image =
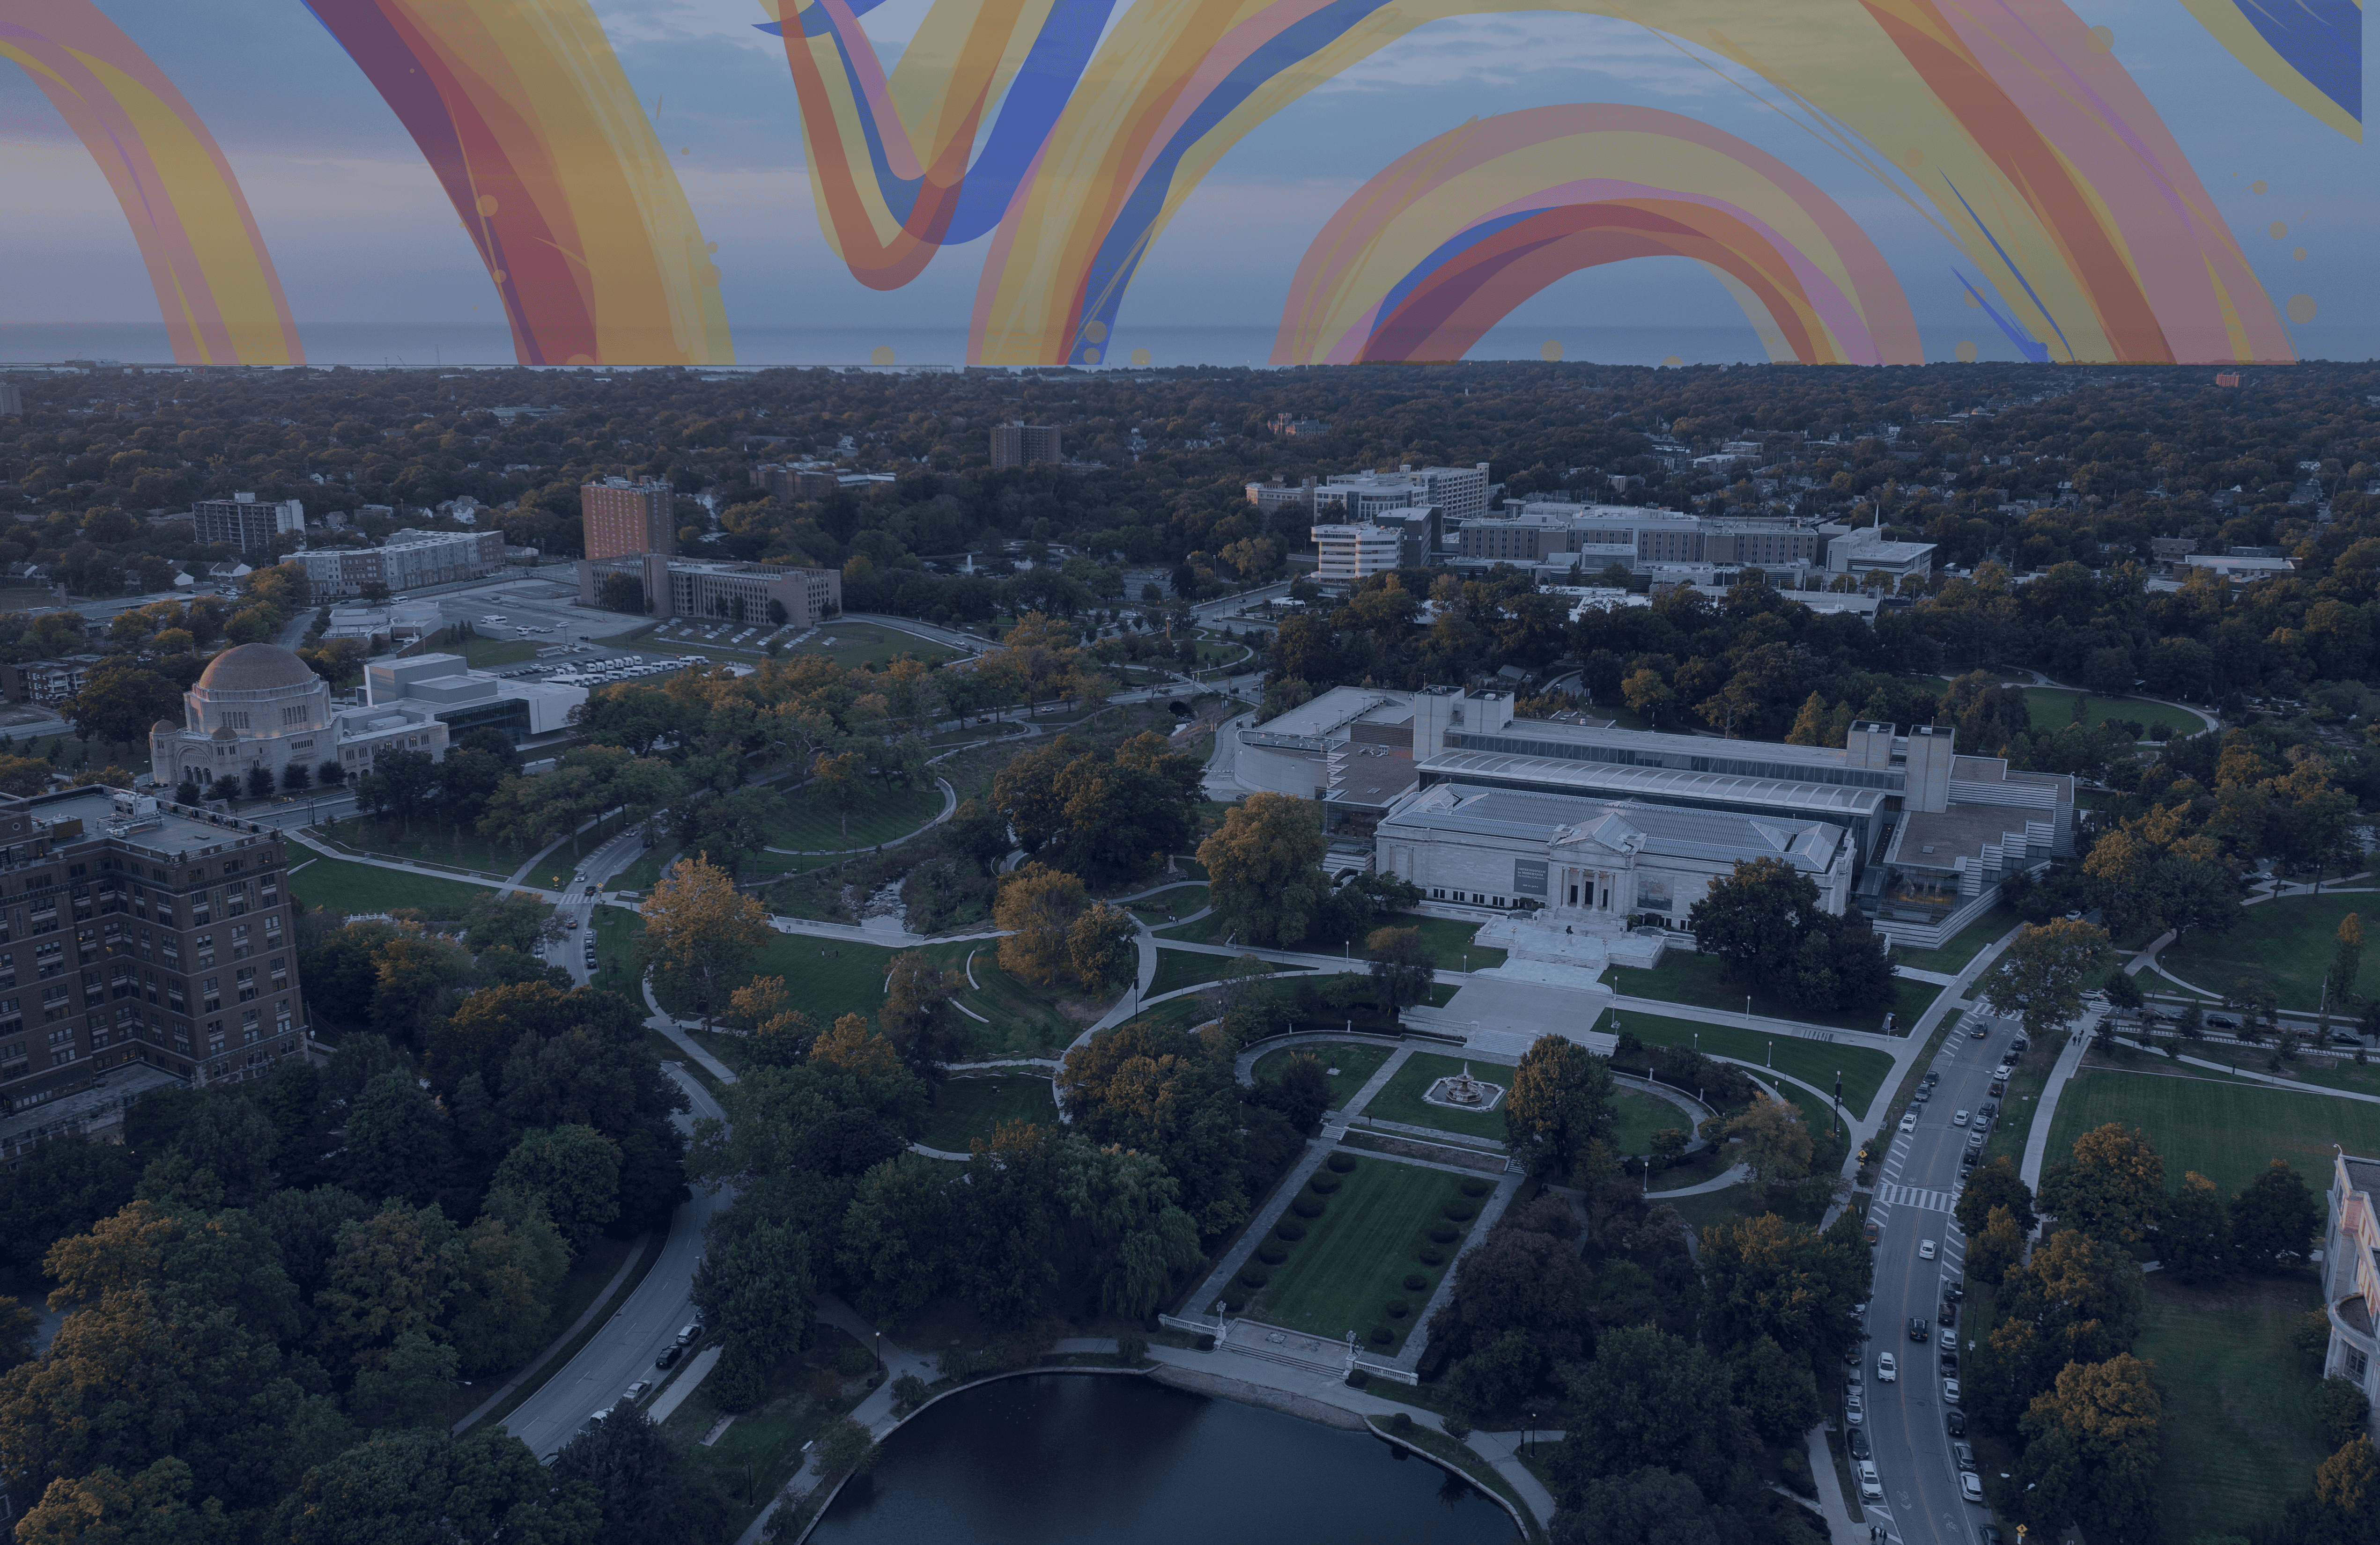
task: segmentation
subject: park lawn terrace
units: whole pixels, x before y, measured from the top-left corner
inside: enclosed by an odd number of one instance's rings
[[[1463,1197],[1462,1177],[1368,1153],[1360,1155],[1336,1192],[1325,1198],[1322,1216],[1308,1220],[1283,1213],[1306,1226],[1305,1237],[1287,1244],[1288,1255],[1246,1310],[1251,1318],[1340,1341],[1354,1331],[1360,1346],[1372,1356],[1392,1355],[1419,1319],[1438,1281],[1465,1245],[1462,1237],[1439,1245],[1428,1235],[1438,1225],[1467,1234],[1470,1224],[1447,1219],[1444,1209],[1456,1203],[1476,1209],[1484,1199]],[[1395,1339],[1385,1346],[1367,1339],[1376,1324],[1390,1327]],[[1410,1310],[1402,1321],[1389,1319],[1386,1305],[1402,1301]],[[1402,1282],[1414,1273],[1427,1278],[1427,1286],[1407,1290]],[[1444,1259],[1435,1266],[1421,1260],[1424,1249],[1436,1249]],[[1316,1194],[1301,1186],[1300,1196]]]
[[[2284,1159],[2318,1197],[2329,1185],[2334,1142],[2351,1154],[2380,1153],[2380,1105],[2313,1092],[2302,1092],[2197,1076],[2084,1068],[2067,1083],[2058,1099],[2046,1152],[2050,1164],[2070,1156],[2073,1142],[2084,1132],[2111,1122],[2140,1129],[2164,1158],[2167,1189],[2176,1189],[2187,1171],[2204,1175],[2226,1199],[2242,1189],[2276,1157]]]

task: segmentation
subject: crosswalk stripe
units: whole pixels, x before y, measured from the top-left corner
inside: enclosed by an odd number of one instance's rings
[[[1907,1204],[1916,1209],[1946,1213],[1950,1212],[1956,1201],[1955,1193],[1888,1183],[1879,1186],[1876,1193],[1878,1203],[1885,1205]]]

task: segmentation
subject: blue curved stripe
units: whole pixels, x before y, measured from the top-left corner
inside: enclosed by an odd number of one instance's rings
[[[965,174],[941,245],[957,245],[977,239],[996,226],[1085,72],[1116,0],[1062,0],[1047,18],[1002,100],[985,143]],[[891,171],[881,126],[865,110],[859,115],[871,173],[891,213],[905,224],[915,209],[924,179],[900,177]],[[871,46],[863,36],[856,44],[837,30],[824,6],[811,5],[798,13],[805,37],[831,36],[854,97],[864,104],[854,46]],[[849,8],[856,15],[870,11],[885,0],[854,0]],[[783,37],[783,23],[764,23],[756,30]]]
[[[1480,241],[1512,226],[1548,211],[1545,209],[1532,209],[1486,220],[1465,228],[1427,255],[1411,272],[1386,293],[1374,314],[1375,329],[1396,312],[1407,297],[1441,269]]]
[[[2023,357],[2034,363],[2047,362],[2048,348],[2019,328],[2010,320],[2004,317],[1977,286],[1953,267],[1952,272],[1971,297],[1990,318]]]
[[[2310,84],[2361,124],[2362,14],[2355,0],[2233,0],[2238,9],[2269,46]]]
[[[2070,362],[2075,358],[2074,351],[2052,316],[2040,300],[2022,271],[2012,260],[1964,197],[1946,176],[1945,181],[1998,255],[2056,333],[2060,343],[2066,349]],[[2046,345],[2043,357],[2046,361]]]
[[[1119,211],[1090,267],[1079,303],[1087,308],[1067,358],[1078,361],[1089,323],[1099,322],[1111,339],[1115,314],[1181,160],[1192,146],[1275,75],[1321,52],[1380,6],[1378,0],[1339,0],[1283,31],[1241,63],[1206,98],[1169,140]]]

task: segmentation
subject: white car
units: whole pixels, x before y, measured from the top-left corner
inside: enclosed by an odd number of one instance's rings
[[[1878,1353],[1876,1368],[1876,1373],[1879,1382],[1897,1382],[1897,1364],[1895,1357],[1891,1352]]]
[[[1983,1488],[1979,1478],[1973,1471],[1962,1471],[1960,1477],[1961,1489],[1963,1499],[1970,1503],[1983,1505],[1985,1500]]]
[[[1957,1378],[1946,1378],[1942,1381],[1943,1386],[1943,1396],[1946,1403],[1954,1406],[1960,1404],[1961,1390],[1960,1382]]]
[[[1918,1119],[1916,1112],[1912,1110],[1905,1114],[1899,1124],[1899,1129],[1903,1132],[1912,1132],[1916,1129]]]
[[[1933,1261],[1937,1255],[1937,1242],[1929,1238],[1921,1240],[1918,1253],[1921,1260]]]
[[[1872,1461],[1860,1461],[1858,1467],[1858,1478],[1862,1500],[1865,1503],[1879,1503],[1884,1501],[1884,1493],[1877,1470]]]
[[[1861,1394],[1855,1390],[1849,1393],[1846,1397],[1846,1419],[1850,1424],[1858,1425],[1864,1421],[1864,1405]]]
[[[1952,1122],[1953,1126],[1963,1127],[1967,1126],[1970,1118],[1970,1112],[1965,1109],[1960,1109],[1954,1112]]]

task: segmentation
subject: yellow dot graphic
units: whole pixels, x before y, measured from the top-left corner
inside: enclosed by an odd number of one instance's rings
[[[720,249],[720,244],[714,240],[706,244],[705,251],[715,255]]]
[[[878,345],[871,352],[871,364],[878,367],[890,367],[895,363],[894,351],[889,346]]]
[[[1973,340],[1962,340],[1957,344],[1954,352],[1957,359],[1961,362],[1973,362],[1978,356],[1978,346]]]
[[[1981,300],[1972,292],[1962,292],[1963,303],[1970,308],[1981,308]]]
[[[1106,339],[1108,332],[1106,324],[1101,321],[1095,320],[1087,324],[1083,330],[1083,336],[1093,343],[1100,343]]]
[[[492,272],[492,279],[493,283],[500,285],[505,283],[507,277],[506,271],[499,269]]]
[[[1925,156],[1923,150],[1917,147],[1912,147],[1903,151],[1900,161],[1905,169],[1912,172],[1918,169],[1924,163]]]
[[[2268,191],[2268,184],[2261,178],[2249,184],[2249,190],[2253,194],[2261,196]]]
[[[2086,36],[2086,45],[2090,52],[2103,54],[2110,53],[2113,47],[2113,33],[2111,29],[2104,25],[2091,28]]]
[[[2317,313],[2316,303],[2311,296],[2301,293],[2291,296],[2286,304],[2286,314],[2292,322],[2301,325],[2312,322]]]
[[[680,152],[683,157],[690,154],[690,147],[682,146]]]
[[[1150,351],[1144,346],[1132,351],[1129,356],[1130,363],[1136,368],[1147,368],[1151,362]]]
[[[1557,340],[1548,340],[1541,344],[1540,350],[1541,357],[1548,362],[1558,362],[1564,357],[1564,346]]]
[[[495,196],[489,194],[481,194],[477,200],[477,208],[481,216],[493,216],[498,212],[499,202]]]
[[[1684,362],[1681,356],[1671,355],[1664,358],[1662,362],[1663,368],[1682,368]]]
[[[2292,254],[2294,260],[2304,261],[2308,254],[2306,247],[2301,246],[2294,248]]]
[[[2277,240],[2282,238],[2287,233],[2288,227],[2284,222],[2275,221],[2268,227],[2268,234],[2272,238]]]
[[[1083,352],[1082,359],[1085,364],[1098,364],[1100,357],[1100,351],[1096,347],[1086,347]]]

